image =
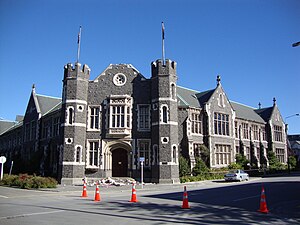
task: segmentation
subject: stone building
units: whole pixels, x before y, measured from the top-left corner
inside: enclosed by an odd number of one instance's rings
[[[33,87],[24,117],[18,117],[18,121],[0,121],[0,153],[8,158],[7,166],[14,160],[14,167],[13,172],[34,172],[44,175],[56,177],[63,184],[76,184],[81,183],[84,176],[98,178],[111,176],[116,177],[140,177],[140,160],[144,160],[145,182],[172,183],[179,183],[179,155],[189,158],[192,168],[195,164],[195,158],[201,156],[201,146],[205,146],[209,150],[208,165],[213,168],[225,167],[235,161],[235,156],[239,153],[243,154],[252,162],[259,166],[265,157],[268,149],[274,152],[281,163],[287,163],[287,151],[284,124],[274,98],[272,107],[255,109],[229,100],[221,84],[221,77],[217,76],[217,84],[215,88],[202,92],[191,90],[177,85],[176,62],[169,60],[158,60],[151,63],[152,74],[150,78],[146,78],[135,68],[129,64],[122,64],[110,65],[98,76],[91,81],[89,67],[80,63],[68,64],[64,67],[64,72],[61,99],[37,94],[34,85]]]

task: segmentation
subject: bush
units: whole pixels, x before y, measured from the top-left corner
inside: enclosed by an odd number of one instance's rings
[[[237,154],[236,157],[236,163],[238,164],[243,168],[241,169],[245,169],[246,168],[248,163],[250,163],[249,159],[248,161],[245,155],[241,154]]]
[[[279,171],[286,170],[286,166],[284,164],[280,163],[280,162],[277,158],[274,152],[272,151],[268,151],[267,158],[268,156],[269,162],[269,167],[270,171]]]
[[[242,166],[239,164],[235,163],[231,163],[228,167],[229,170],[234,169],[242,169]]]
[[[289,161],[290,169],[295,169],[297,165],[297,160],[295,156],[289,156]]]
[[[188,160],[182,156],[180,156],[179,159],[179,176],[182,177],[187,176],[191,174],[190,166]]]
[[[203,161],[202,159],[196,158],[196,164],[192,171],[193,176],[195,176],[205,174],[209,172],[209,169]]]
[[[35,188],[33,189],[44,188],[56,188],[57,184],[57,182],[54,178],[46,177],[34,176],[36,175],[20,174],[19,176],[15,175],[9,175],[5,174],[3,177],[3,179],[0,183],[0,185],[16,186],[21,188],[28,189]]]

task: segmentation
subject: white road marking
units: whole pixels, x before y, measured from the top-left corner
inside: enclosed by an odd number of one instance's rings
[[[1,195],[0,196],[2,198],[9,198],[9,197]]]
[[[22,217],[31,216],[39,215],[50,214],[55,213],[62,212],[65,210],[58,210],[54,211],[41,212],[33,213],[25,214],[15,215],[3,217],[0,217],[0,221],[2,219],[10,219]]]
[[[261,195],[255,195],[257,196],[252,196],[244,198],[237,199],[233,200],[234,202],[239,201],[246,200],[247,199],[256,198],[260,196]]]

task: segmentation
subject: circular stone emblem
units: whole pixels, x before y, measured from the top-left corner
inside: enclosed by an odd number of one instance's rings
[[[117,86],[121,86],[125,84],[127,79],[125,75],[121,73],[117,73],[119,74],[114,75],[113,79],[113,83]]]

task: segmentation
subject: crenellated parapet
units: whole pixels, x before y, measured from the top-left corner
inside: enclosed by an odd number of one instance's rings
[[[152,77],[159,76],[169,75],[173,75],[176,76],[177,72],[176,74],[177,63],[174,61],[167,59],[164,64],[162,60],[159,59],[154,62],[151,63],[152,73]]]
[[[68,64],[64,66],[64,79],[80,78],[87,79],[89,80],[90,76],[90,71],[91,71],[88,65],[86,64],[84,64],[81,68],[81,64],[77,62],[74,67],[73,64],[69,63]]]

